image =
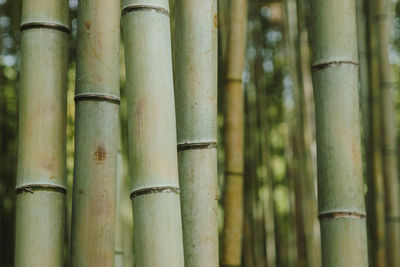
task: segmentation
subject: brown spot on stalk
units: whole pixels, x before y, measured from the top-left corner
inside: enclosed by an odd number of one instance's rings
[[[96,160],[98,164],[102,164],[105,160],[107,156],[107,152],[103,144],[99,145],[98,145],[96,150],[94,154]]]
[[[91,23],[88,19],[87,21],[85,21],[84,25],[87,30],[89,30],[91,27]]]
[[[213,17],[213,23],[215,28],[218,28],[218,16],[216,13]]]
[[[51,177],[48,178],[50,179],[55,179],[55,176],[51,176]]]
[[[83,191],[85,190],[82,189],[78,190],[79,195],[80,194],[83,194],[85,192]]]
[[[53,156],[52,158],[50,158],[44,161],[42,165],[45,169],[50,170],[51,170],[55,169],[57,164],[56,165],[56,160]]]

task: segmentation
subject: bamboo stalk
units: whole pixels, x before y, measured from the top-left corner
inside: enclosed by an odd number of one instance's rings
[[[123,26],[124,34],[127,83],[129,153],[130,172],[132,179],[131,190],[134,224],[134,248],[135,264],[140,267],[153,266],[157,267],[168,266],[184,266],[183,242],[182,236],[177,157],[177,148],[172,63],[169,10],[168,0],[151,1],[147,0],[126,0],[123,4]]]
[[[386,267],[386,241],[384,197],[384,185],[381,143],[381,113],[379,87],[380,80],[379,73],[378,43],[377,32],[377,25],[373,22],[377,6],[377,1],[369,0],[366,4],[366,26],[369,30],[367,32],[367,41],[369,81],[368,93],[369,97],[368,127],[366,131],[366,167],[368,190],[367,201],[368,199],[368,228],[371,240],[370,252],[371,258],[371,266],[378,267]]]
[[[314,56],[313,63],[313,77],[315,96],[318,164],[318,177],[319,215],[321,226],[323,267],[339,266],[344,267],[357,266],[368,267],[366,227],[366,219],[363,190],[361,158],[358,95],[358,78],[356,16],[355,1],[341,0],[312,0],[313,33],[314,38],[313,45]]]
[[[225,177],[224,214],[224,224],[223,233],[222,266],[231,265],[240,265],[241,262],[243,213],[243,126],[243,100],[242,75],[244,66],[246,38],[247,10],[247,0],[232,0],[230,6],[230,14],[229,29],[227,49],[227,62],[225,76],[225,144],[226,155],[225,168],[226,173]]]
[[[178,144],[179,173],[181,189],[181,200],[185,262],[186,266],[219,266],[218,245],[218,218],[217,214],[218,202],[217,169],[217,69],[217,4],[215,0],[200,1],[192,0],[178,0],[176,4],[175,23],[175,66],[177,130]]]
[[[115,212],[115,200],[119,130],[119,79],[120,15],[120,4],[119,0],[109,1],[88,0],[79,2],[78,11],[78,36],[76,84],[76,93],[75,97],[76,109],[74,188],[72,216],[71,251],[71,266],[114,266]]]
[[[398,252],[400,249],[400,207],[399,184],[398,161],[398,151],[397,146],[395,109],[394,102],[393,87],[394,87],[392,66],[389,61],[389,53],[388,48],[390,41],[392,18],[390,10],[392,5],[390,0],[378,0],[376,12],[374,19],[376,26],[377,24],[378,38],[379,74],[380,78],[381,121],[382,133],[381,145],[383,162],[383,169],[385,189],[386,234],[387,262],[388,266],[395,267],[400,267],[400,255]]]
[[[68,16],[68,1],[26,0],[23,2],[21,32],[21,68],[19,102],[18,166],[16,188],[16,239],[15,266],[50,267],[63,267],[64,251],[64,240],[66,197],[65,171],[66,93],[69,21]]]

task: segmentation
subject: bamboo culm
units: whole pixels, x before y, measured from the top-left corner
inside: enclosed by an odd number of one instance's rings
[[[240,265],[241,261],[243,214],[243,144],[244,137],[243,122],[244,99],[243,97],[242,78],[242,74],[244,65],[246,38],[247,4],[247,0],[233,0],[230,5],[229,29],[227,49],[227,58],[225,78],[225,149],[226,153],[225,170],[224,221],[224,225],[222,237],[222,266],[231,265]]]
[[[393,18],[390,13],[392,1],[386,0],[378,0],[376,12],[374,19],[377,26],[378,36],[379,73],[380,77],[381,124],[382,126],[382,138],[381,143],[382,149],[383,169],[385,189],[386,237],[387,259],[387,266],[396,267],[400,267],[400,255],[398,252],[400,249],[400,222],[399,224],[400,212],[399,179],[398,164],[398,155],[396,129],[395,107],[393,91],[394,82],[393,81],[393,73],[389,59],[389,53],[388,49],[390,42],[391,26]]]
[[[21,45],[21,68],[19,102],[18,165],[16,187],[16,233],[15,266],[20,267],[62,267],[64,258],[64,240],[66,197],[65,170],[66,110],[66,97],[69,24],[68,11],[68,1],[30,0],[24,0],[22,4]]]
[[[175,4],[175,61],[175,87],[177,126],[179,173],[181,192],[181,199],[185,264],[193,267],[207,266],[219,266],[218,245],[218,214],[217,157],[217,24],[217,1],[213,0],[202,1],[190,0],[178,0]]]
[[[134,253],[136,266],[147,267],[158,267],[169,266],[184,267],[184,262],[182,228],[181,220],[178,172],[177,144],[171,46],[169,4],[167,0],[124,0],[123,5],[123,26],[127,83],[128,125],[129,147],[129,163],[131,179],[131,197],[133,209],[134,227]]]
[[[313,25],[313,80],[315,96],[318,167],[318,180],[319,214],[321,229],[322,259],[324,267],[332,267],[337,266],[346,267],[355,266],[368,267],[366,220],[362,174],[360,136],[360,126],[358,95],[358,78],[356,16],[355,1],[341,0],[312,0],[311,6]]]
[[[119,77],[120,19],[120,0],[89,0],[87,1],[79,1],[78,12],[78,36],[76,82],[76,93],[75,97],[76,109],[74,184],[73,194],[71,245],[71,266],[114,266],[115,214],[115,201],[119,131]]]

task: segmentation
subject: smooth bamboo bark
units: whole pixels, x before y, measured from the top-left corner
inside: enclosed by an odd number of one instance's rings
[[[22,23],[21,27],[22,35],[21,45],[22,57],[19,132],[19,147],[17,187],[16,251],[15,266],[63,266],[63,255],[65,195],[65,136],[66,114],[66,87],[68,24],[68,12],[67,1],[55,3],[47,1],[25,1],[23,5]]]
[[[170,29],[169,9],[168,0],[125,0],[123,6],[123,21],[127,82],[129,153],[130,174],[132,178],[131,190],[134,224],[134,247],[135,265],[142,267],[184,266],[184,261],[178,177],[176,129]]]
[[[377,28],[378,36],[379,73],[380,77],[381,124],[382,130],[382,139],[380,140],[382,149],[383,169],[385,189],[386,234],[387,262],[388,266],[395,267],[400,266],[400,207],[399,184],[397,139],[396,132],[396,124],[394,100],[393,89],[394,85],[393,78],[393,73],[389,59],[389,53],[388,48],[390,43],[390,39],[392,19],[391,13],[392,1],[386,0],[378,0],[376,12],[374,19]]]
[[[76,86],[75,100],[76,104],[75,155],[74,178],[74,189],[72,213],[71,256],[71,266],[114,266],[115,214],[115,201],[119,131],[119,83],[120,11],[120,2],[116,0],[89,0],[79,1],[78,12],[78,36]]]
[[[358,94],[357,42],[355,1],[343,0],[312,0],[313,33],[313,49],[314,53],[313,66],[313,77],[315,96],[318,164],[318,177],[319,215],[321,225],[322,257],[324,267],[340,266],[345,267],[355,266],[368,267],[366,227],[366,217],[364,200],[361,159]]]
[[[26,0],[23,3],[21,31],[21,83],[19,95],[19,125],[18,148],[18,164],[16,188],[16,240],[15,267],[63,267],[64,251],[65,211],[66,205],[65,165],[66,115],[66,93],[69,21],[68,16],[68,1]]]
[[[241,250],[243,218],[243,133],[243,101],[242,74],[244,66],[246,39],[247,11],[247,0],[232,0],[230,6],[230,12],[229,31],[227,49],[227,61],[225,77],[225,148],[226,152],[225,171],[225,175],[224,218],[222,260],[222,266],[231,265],[240,265],[241,261]]]
[[[367,200],[368,219],[367,220],[369,233],[371,241],[370,246],[371,266],[378,267],[386,267],[386,243],[384,189],[381,142],[382,131],[381,126],[381,113],[379,87],[380,82],[379,69],[377,26],[374,22],[374,19],[377,8],[377,1],[373,0],[368,0],[366,4],[366,9],[367,35],[368,62],[369,80],[369,87],[368,91],[369,97],[368,127],[366,131],[366,169],[368,189]]]
[[[217,4],[215,0],[200,1],[192,0],[178,0],[175,4],[176,8],[175,17],[175,66],[177,131],[178,145],[179,173],[181,192],[181,200],[185,265],[194,267],[219,265],[218,246],[218,218],[217,214],[218,202],[217,169],[217,49]]]

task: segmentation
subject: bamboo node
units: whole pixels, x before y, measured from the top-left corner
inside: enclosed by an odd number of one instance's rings
[[[343,218],[350,219],[366,219],[366,214],[364,213],[359,212],[343,211],[330,211],[332,212],[328,212],[320,213],[318,217],[319,217],[319,220],[328,219],[339,219]]]
[[[400,216],[386,216],[386,222],[391,223],[400,223]]]
[[[166,9],[162,7],[155,6],[149,5],[128,5],[130,6],[125,6],[122,10],[122,16],[126,15],[125,14],[137,11],[152,11],[160,13],[169,17],[170,15],[169,11]]]
[[[131,191],[130,197],[132,200],[136,197],[149,194],[166,193],[171,193],[180,194],[180,188],[176,186],[159,186],[155,187],[151,187],[139,189],[132,192]]]
[[[380,87],[383,89],[392,89],[396,84],[396,83],[388,81],[384,81],[380,82]]]
[[[376,14],[373,18],[376,22],[380,22],[378,21],[384,20],[391,19],[391,15],[390,15],[386,13],[381,13],[383,14]]]
[[[225,171],[225,176],[229,175],[233,176],[237,176],[241,177],[245,175],[244,174],[243,172],[231,171]]]
[[[215,142],[203,142],[199,143],[188,143],[178,144],[177,146],[177,150],[180,151],[189,150],[200,149],[204,149],[217,148],[217,143]]]
[[[30,23],[25,23],[20,26],[20,31],[24,31],[25,30],[42,28],[55,30],[63,32],[69,34],[71,31],[69,27],[65,25],[57,23],[45,22],[28,22]]]
[[[33,194],[36,191],[49,191],[56,192],[60,193],[65,194],[67,193],[67,189],[64,187],[59,185],[51,184],[27,184],[29,185],[25,185],[17,187],[16,186],[15,193],[15,194],[19,194],[24,192],[28,192]]]
[[[330,67],[334,66],[349,65],[359,66],[358,62],[353,61],[349,60],[327,60],[329,61],[324,61],[316,63],[312,65],[312,70],[315,71],[324,69]]]
[[[393,155],[397,155],[398,153],[398,149],[394,148],[383,148],[382,151],[383,155],[386,156]]]
[[[103,101],[112,103],[120,105],[120,98],[119,96],[101,93],[83,93],[81,94],[76,94],[74,98],[75,102],[82,101],[90,101],[88,100],[97,101]]]
[[[240,78],[226,78],[225,81],[225,83],[240,83],[240,84],[242,83],[242,79]]]

